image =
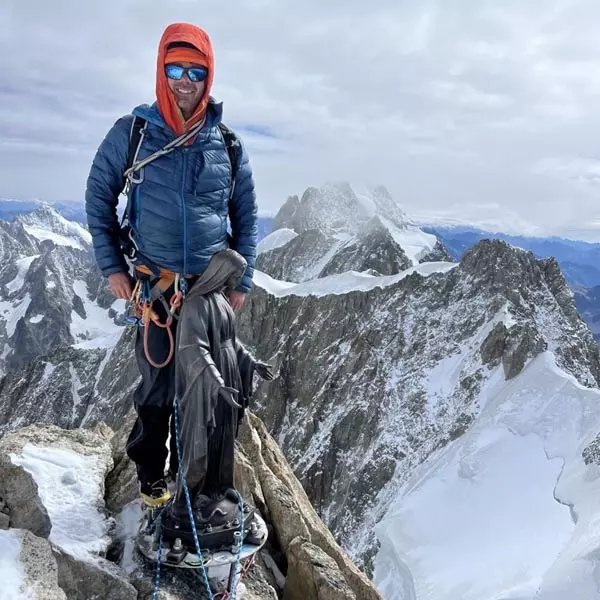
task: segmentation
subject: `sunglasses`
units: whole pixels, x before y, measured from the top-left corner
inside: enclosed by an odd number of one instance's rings
[[[188,79],[192,82],[202,82],[208,77],[208,69],[201,67],[193,67],[187,68],[174,64],[169,64],[165,66],[165,74],[170,79],[177,80],[181,80],[184,74],[187,73]]]

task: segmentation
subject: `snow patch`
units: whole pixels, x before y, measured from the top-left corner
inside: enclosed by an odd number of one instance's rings
[[[29,293],[26,293],[24,297],[15,304],[7,301],[0,301],[0,312],[6,323],[6,330],[8,337],[12,337],[15,332],[17,324],[24,317],[31,302],[31,297]]]
[[[34,324],[38,323],[42,321],[44,317],[44,315],[39,315],[39,314],[34,316],[29,319],[29,322]]]
[[[24,283],[26,275],[33,261],[41,255],[33,255],[17,260],[16,263],[18,270],[16,277],[6,285],[9,292],[11,294],[21,289]]]
[[[127,305],[127,301],[123,299],[116,299],[111,305],[111,309],[118,313],[123,313],[126,311]]]
[[[51,240],[53,242],[57,245],[71,247],[77,249],[83,250],[85,249],[82,243],[77,238],[59,234],[51,230],[40,228],[42,227],[29,226],[24,227],[28,233],[39,241]]]
[[[436,236],[431,234],[426,233],[416,227],[408,225],[401,229],[384,217],[380,216],[379,218],[388,230],[395,242],[401,246],[407,256],[415,266],[427,253],[433,250],[438,240]]]
[[[102,308],[89,299],[87,285],[84,280],[75,280],[73,283],[73,290],[83,303],[86,318],[82,318],[78,313],[73,310],[71,316],[70,332],[77,345],[78,342],[94,340],[101,338],[105,341],[99,341],[100,346],[94,345],[86,347],[106,347],[106,337],[112,339],[116,334],[120,335],[123,331],[123,327],[116,325],[112,319],[108,316],[108,311]]]
[[[424,371],[425,387],[429,411],[434,413],[438,403],[451,395],[459,384],[461,374],[463,367],[464,356],[461,351],[443,358],[432,368],[428,371]]]
[[[386,287],[396,283],[413,273],[418,273],[424,277],[436,273],[445,273],[458,265],[446,262],[432,262],[417,265],[398,274],[390,276],[373,276],[369,274],[350,271],[300,283],[294,283],[277,280],[260,271],[255,271],[254,283],[273,295],[280,297],[289,295],[304,296],[310,295],[320,297],[332,294],[344,294],[356,291],[367,291],[379,287]]]
[[[327,265],[341,249],[349,243],[351,243],[354,238],[350,234],[344,233],[339,233],[334,236],[337,240],[331,248],[327,251],[325,255],[318,260],[309,270],[303,273],[304,281],[312,279],[316,279]]]
[[[44,372],[41,379],[40,384],[45,382],[49,379],[56,369],[56,366],[51,363],[47,362],[49,363],[46,363],[44,368]]]
[[[264,238],[258,243],[257,250],[257,254],[264,253],[276,249],[285,245],[299,235],[294,231],[287,228],[282,228],[273,232]]]
[[[77,419],[77,415],[79,408],[81,404],[81,398],[79,394],[79,390],[83,387],[78,375],[72,363],[69,363],[69,371],[71,378],[72,404],[72,426],[76,423]]]
[[[117,332],[107,336],[98,337],[75,344],[72,345],[73,348],[86,350],[97,349],[113,349],[118,342],[123,332],[123,327]]]
[[[48,513],[52,524],[49,540],[77,559],[83,561],[92,559],[92,555],[105,552],[110,542],[109,534],[109,521],[99,508],[105,506],[101,491],[103,487],[103,476],[98,457],[82,455],[71,450],[47,447],[39,447],[29,443],[24,446],[20,455],[11,455],[12,464],[21,466],[31,474],[37,485],[40,498]]]
[[[116,516],[116,523],[117,537],[123,544],[123,553],[120,566],[126,573],[131,574],[138,566],[135,557],[135,539],[139,531],[140,523],[143,518],[143,512],[140,500],[134,500],[125,506],[119,515]]]

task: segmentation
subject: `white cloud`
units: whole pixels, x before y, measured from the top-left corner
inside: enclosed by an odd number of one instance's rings
[[[0,196],[82,200],[88,171],[95,149],[114,121],[140,103],[153,101],[156,47],[164,26],[175,21],[189,21],[206,28],[214,43],[216,58],[215,96],[224,102],[226,122],[242,131],[254,165],[260,208],[272,212],[290,195],[330,179],[363,180],[385,183],[408,213],[448,214],[449,206],[457,218],[476,207],[495,206],[518,226],[548,232],[579,228],[598,217],[596,190],[586,177],[573,176],[573,167],[597,155],[600,122],[597,98],[600,87],[600,39],[597,34],[600,6],[595,0],[471,0],[461,2],[384,0],[374,3],[341,0],[289,2],[266,0],[220,2],[106,0],[96,3],[58,0],[52,3],[8,0],[0,8],[0,50],[5,58],[0,65]]]

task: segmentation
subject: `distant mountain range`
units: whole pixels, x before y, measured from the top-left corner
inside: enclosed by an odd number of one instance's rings
[[[64,217],[71,221],[75,221],[82,224],[86,224],[86,220],[85,207],[83,203],[53,202],[46,202],[38,200],[24,200],[0,199],[0,220],[11,222],[19,215],[28,214],[45,205],[50,205]]]
[[[74,221],[84,225],[87,224],[85,209],[85,205],[81,203],[57,202],[47,202],[36,200],[24,200],[0,199],[0,220],[4,221],[11,222],[19,215],[28,214],[33,212],[42,206],[49,205],[70,221]],[[259,217],[259,239],[266,237],[272,230],[273,216],[267,217]],[[121,211],[124,206],[119,206]]]
[[[437,236],[455,260],[459,260],[465,252],[484,239],[497,239],[505,241],[513,246],[530,251],[538,258],[555,257],[570,287],[574,291],[577,307],[593,332],[596,339],[600,341],[600,244],[555,237],[546,238],[510,235],[499,232],[492,233],[474,227],[450,226],[421,226],[420,230]],[[19,215],[31,213],[46,203],[35,200],[0,200],[0,220],[11,222]],[[86,225],[85,207],[83,203],[54,202],[50,205],[67,219]],[[260,216],[258,223],[259,242],[273,231],[274,216]]]

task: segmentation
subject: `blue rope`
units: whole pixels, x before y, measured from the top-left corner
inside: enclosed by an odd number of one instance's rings
[[[210,600],[214,599],[209,583],[201,551],[192,508],[189,491],[184,471],[179,438],[180,434],[179,421],[179,404],[178,397],[175,395],[174,404],[175,430],[176,436],[176,444],[179,466],[180,466],[178,476],[181,476],[183,488],[185,493],[187,507],[197,554],[201,563],[201,567],[204,584]]]
[[[159,589],[161,576],[161,560],[163,540],[163,536],[164,530],[161,523],[159,526],[161,527],[160,533],[159,544],[157,555],[156,569],[154,590],[153,591],[152,600],[156,600]]]
[[[175,431],[176,437],[176,444],[179,466],[180,466],[178,475],[182,477],[182,483],[186,499],[187,508],[192,530],[197,554],[201,562],[203,581],[210,600],[215,600],[210,587],[202,556],[190,498],[189,490],[182,466],[183,464],[180,443],[180,428],[179,423],[180,413],[179,400],[175,395],[174,404]],[[235,596],[239,580],[237,582],[241,550],[243,546],[245,529],[244,504],[240,493],[236,490],[234,490],[238,498],[238,503],[240,515],[240,522],[241,544],[240,548],[236,555],[236,560],[234,564],[234,576],[232,588],[228,590],[230,600],[235,600]]]

